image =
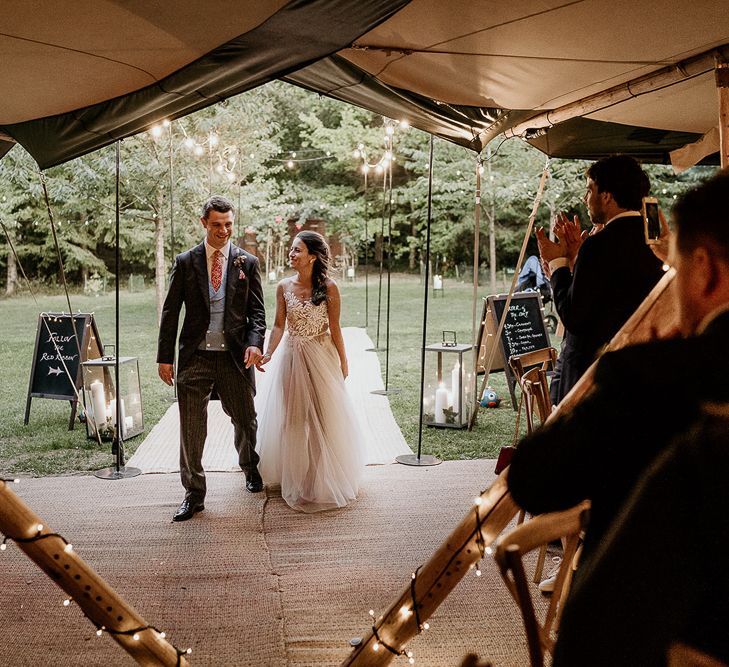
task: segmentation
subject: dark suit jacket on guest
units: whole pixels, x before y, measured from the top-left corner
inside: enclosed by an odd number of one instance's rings
[[[610,529],[591,561],[579,569],[562,618],[553,663],[555,667],[575,666],[664,665],[666,652],[672,641],[682,641],[729,664],[729,569],[726,561],[729,550],[729,486],[726,481],[729,468],[729,419],[714,417],[705,421],[666,451],[654,464]]]
[[[551,278],[554,304],[566,330],[561,351],[561,370],[559,391],[553,399],[560,402],[595,359],[599,351],[617,332],[641,303],[662,275],[661,263],[645,243],[642,217],[637,214],[614,219],[599,233],[586,239],[579,251],[573,273],[566,267],[555,270]]]
[[[673,437],[682,432],[697,419],[702,402],[729,400],[729,311],[714,319],[700,336],[647,343],[605,354],[597,364],[594,390],[568,414],[555,420],[526,438],[517,446],[508,474],[509,488],[517,504],[534,514],[566,509],[585,499],[593,501],[585,545],[585,557],[595,547],[642,474]]]
[[[158,346],[157,363],[174,363],[179,314],[183,303],[186,309],[179,340],[178,370],[184,368],[206,335],[210,320],[209,280],[204,242],[176,257],[161,318]],[[238,369],[254,384],[253,367],[245,370],[244,357],[245,349],[251,345],[263,349],[265,330],[265,311],[258,259],[231,243],[227,266],[224,325],[226,343]]]

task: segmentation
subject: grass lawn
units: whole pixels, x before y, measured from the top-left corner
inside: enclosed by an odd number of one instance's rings
[[[36,329],[38,311],[67,311],[65,297],[41,295],[37,307],[29,295],[0,301],[0,472],[6,474],[50,475],[88,472],[114,464],[109,443],[98,444],[86,436],[85,426],[77,422],[74,431],[66,430],[70,409],[68,402],[33,398],[29,426],[22,425]],[[406,440],[413,450],[417,448],[420,356],[423,290],[416,276],[393,275],[391,287],[389,387],[402,389],[401,393],[389,397],[393,412]],[[149,289],[143,292],[121,294],[121,355],[139,357],[146,431],[126,443],[127,456],[131,455],[169,406],[173,391],[159,380],[155,361],[157,333],[154,292]],[[424,428],[422,451],[446,459],[494,458],[502,445],[511,443],[515,419],[503,373],[495,373],[490,383],[503,399],[498,409],[481,409],[474,431]],[[442,329],[455,329],[461,342],[470,340],[472,286],[446,279],[443,298],[430,299],[427,343],[440,342]],[[114,344],[115,315],[113,294],[96,297],[75,294],[70,298],[74,311],[94,312],[102,342]],[[356,283],[340,283],[343,299],[342,326],[365,326],[365,281],[361,275]],[[375,341],[377,320],[377,276],[371,272],[369,282],[369,334]],[[385,294],[384,283],[379,347],[385,347]],[[272,321],[274,286],[266,286],[268,322]],[[379,356],[384,375],[385,353],[380,351]]]

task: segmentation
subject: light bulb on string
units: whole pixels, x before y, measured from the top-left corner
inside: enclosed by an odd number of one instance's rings
[[[353,156],[355,159],[359,159],[361,157],[361,153],[360,149],[355,149],[353,152]]]
[[[401,129],[405,130],[409,129],[410,125],[408,121],[405,119],[399,121],[399,125]]]
[[[222,164],[218,164],[216,167],[216,172],[220,174],[222,174],[224,170],[224,166]]]
[[[195,144],[194,140],[190,137],[186,137],[183,143],[183,144],[186,148],[191,149],[193,148]]]
[[[171,124],[169,119],[165,119],[162,121],[162,125],[165,127],[169,127],[170,125]]]
[[[150,135],[151,133],[152,137],[157,138],[161,136],[162,132],[162,126],[160,125],[154,125],[150,130]]]
[[[199,145],[196,145],[194,149],[194,153],[196,156],[200,156],[203,155],[204,151],[203,147]]]
[[[386,128],[386,135],[391,136],[392,136],[394,132],[394,128],[390,125],[389,124]]]
[[[294,165],[294,164],[293,160],[289,160],[287,163],[287,166],[289,169],[293,169]]]
[[[234,173],[230,172],[226,174],[226,176],[229,182],[233,183],[236,179],[236,175]]]
[[[215,146],[217,145],[219,140],[218,136],[215,132],[211,132],[209,136],[209,142],[211,146]]]

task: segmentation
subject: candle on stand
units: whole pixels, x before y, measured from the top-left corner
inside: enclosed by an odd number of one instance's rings
[[[452,408],[456,413],[460,413],[460,403],[461,393],[460,378],[461,374],[460,369],[460,365],[456,364],[453,369],[451,374],[452,396],[453,397],[452,404]]]
[[[126,438],[128,433],[134,428],[134,421],[132,416],[126,416],[123,421],[122,432],[123,437]]]
[[[444,410],[449,407],[449,393],[442,383],[441,384],[435,393],[435,422],[437,423],[444,424],[446,420]]]
[[[106,403],[103,384],[101,381],[97,380],[90,384],[91,401],[94,419],[97,429],[104,425],[106,422]]]

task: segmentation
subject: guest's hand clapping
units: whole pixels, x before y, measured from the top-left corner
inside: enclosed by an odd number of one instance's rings
[[[583,242],[588,235],[587,231],[581,231],[581,225],[578,216],[575,215],[572,221],[562,212],[559,212],[554,228],[554,233],[564,245],[566,250],[566,256],[569,261],[571,270],[573,268],[577,254]]]

